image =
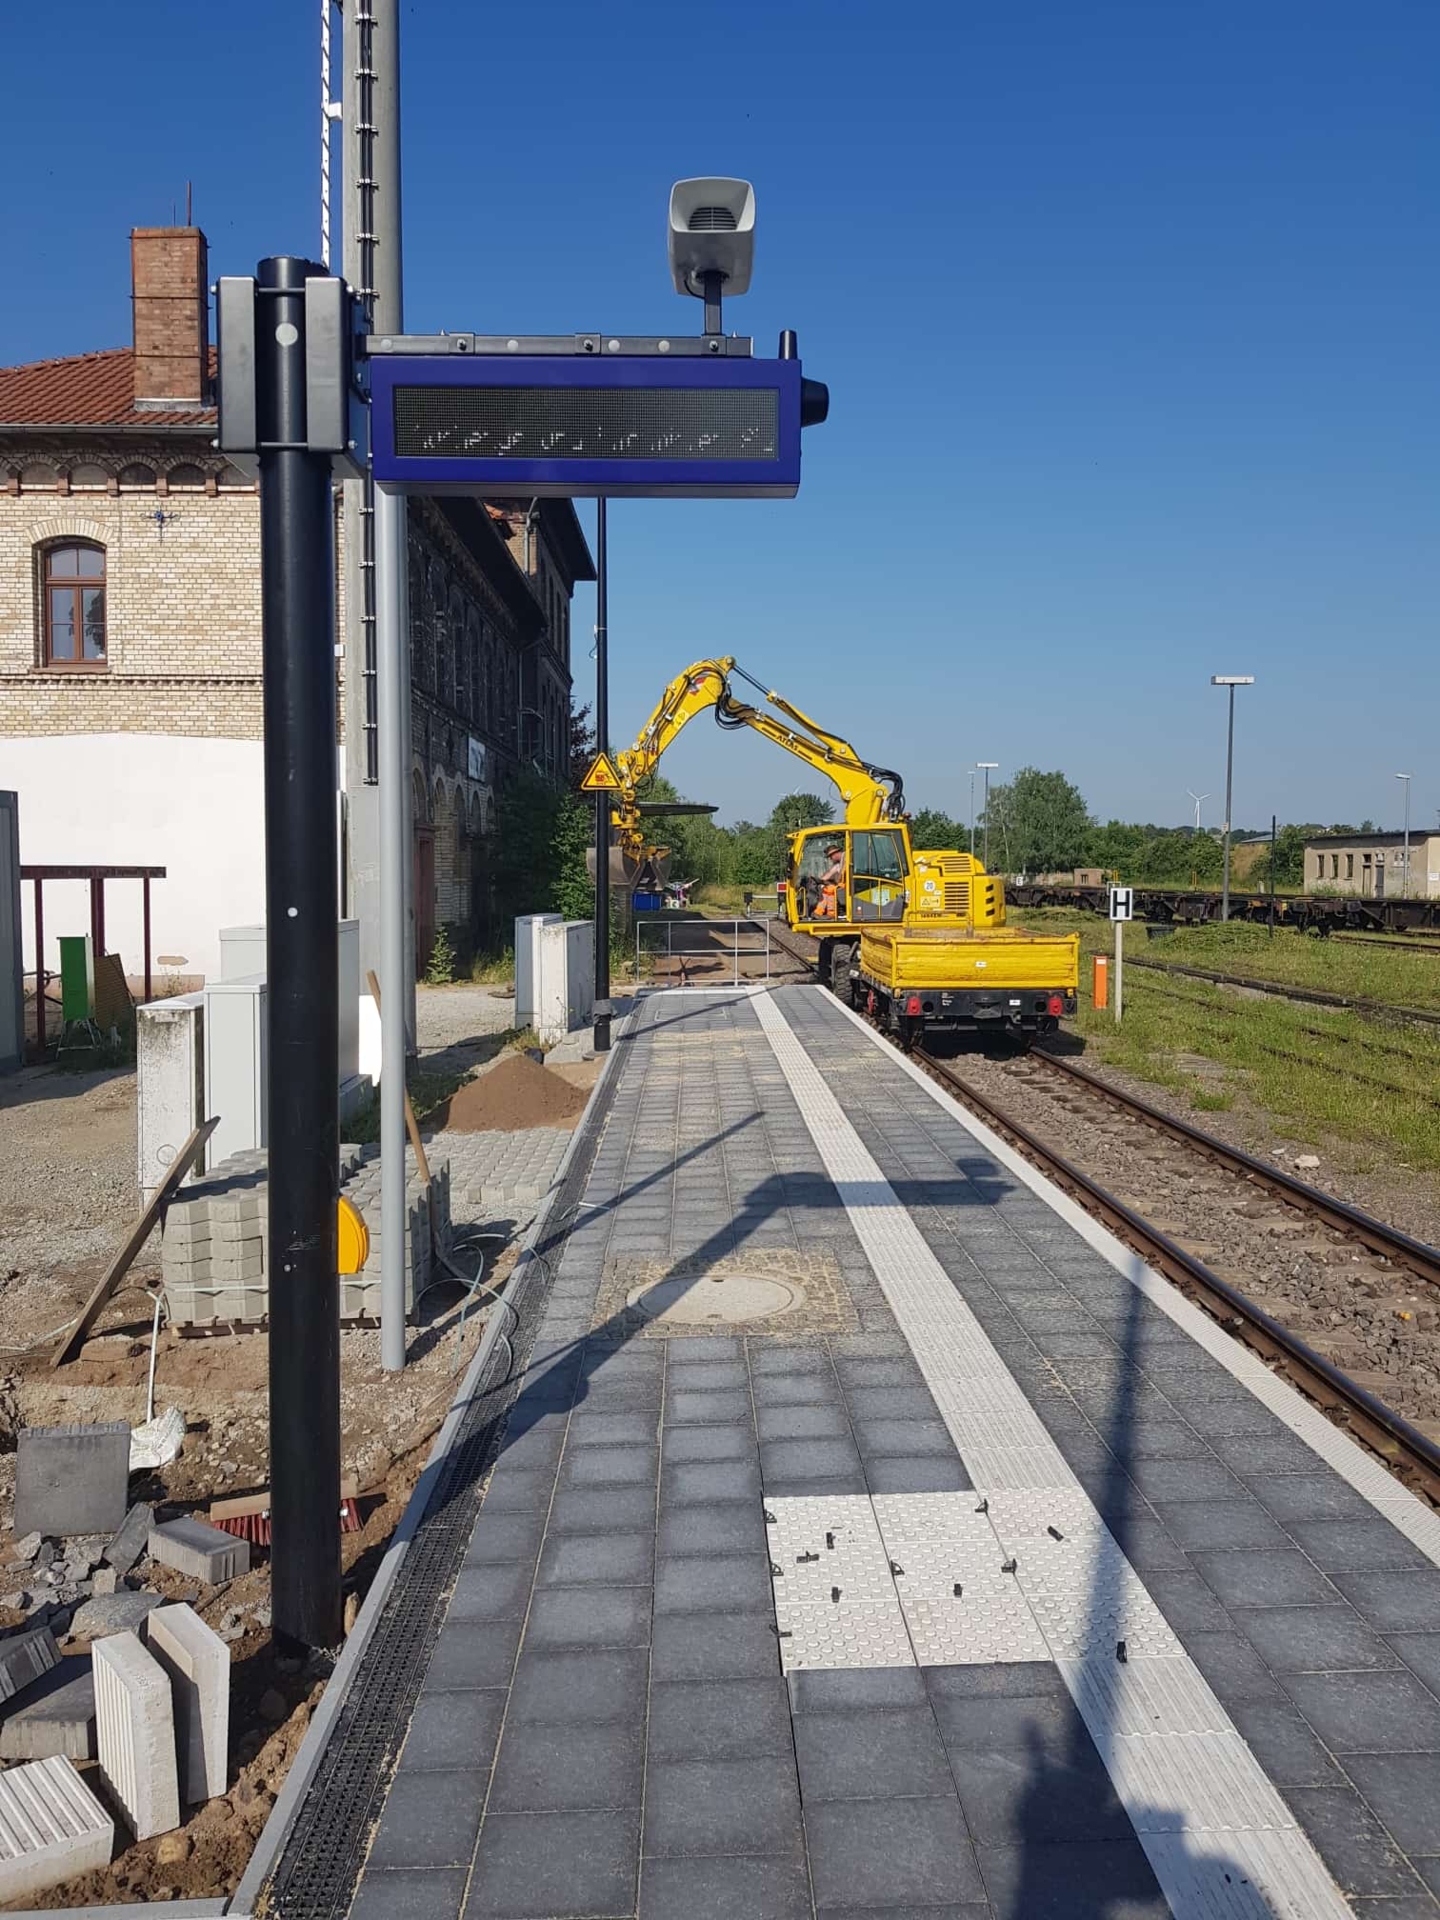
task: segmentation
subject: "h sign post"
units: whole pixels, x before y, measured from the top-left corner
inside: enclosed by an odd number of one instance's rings
[[[1114,1016],[1117,1024],[1121,1022],[1123,1009],[1123,925],[1133,917],[1133,889],[1129,887],[1112,886],[1109,893],[1110,907],[1110,918],[1115,930],[1115,973]]]

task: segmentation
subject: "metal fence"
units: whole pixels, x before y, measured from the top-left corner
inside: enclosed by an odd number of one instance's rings
[[[668,985],[712,984],[718,979],[741,984],[741,960],[763,962],[763,979],[768,982],[771,975],[771,946],[769,925],[742,918],[730,920],[703,917],[650,919],[635,917],[635,968],[637,980],[643,977]],[[759,978],[759,973],[747,968],[744,978]]]

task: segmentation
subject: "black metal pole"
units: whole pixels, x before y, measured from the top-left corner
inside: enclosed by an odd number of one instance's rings
[[[329,461],[306,450],[304,281],[326,269],[288,255],[261,261],[257,274],[256,373],[259,430],[264,694],[268,1043],[268,1264],[273,1635],[284,1646],[333,1647],[341,1642],[339,1346],[336,1222],[338,1187],[338,996],[333,542]]]
[[[1273,938],[1275,927],[1276,864],[1277,852],[1277,816],[1272,814],[1272,828],[1270,854],[1268,926],[1269,937]]]
[[[593,1042],[596,1053],[608,1051],[611,1041],[610,974],[610,873],[611,795],[603,791],[596,794],[595,852],[596,856],[595,902],[595,1003]],[[608,681],[607,501],[602,495],[597,502],[596,601],[596,680],[595,731],[597,752],[609,754]]]

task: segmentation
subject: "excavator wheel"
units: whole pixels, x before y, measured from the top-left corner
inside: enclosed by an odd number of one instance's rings
[[[835,995],[848,1003],[852,997],[851,976],[851,966],[856,948],[853,943],[836,940],[831,945],[827,975],[828,982]]]

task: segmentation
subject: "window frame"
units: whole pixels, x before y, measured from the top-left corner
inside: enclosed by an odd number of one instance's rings
[[[108,551],[102,543],[83,536],[67,535],[41,545],[38,556],[40,670],[49,673],[103,673],[109,669]],[[103,597],[102,658],[65,660],[54,655],[52,593],[70,591],[72,598],[74,630],[82,656],[85,647],[84,593],[98,587]],[[71,580],[51,578],[51,566],[56,555],[74,550],[99,556],[99,575],[77,575]]]

